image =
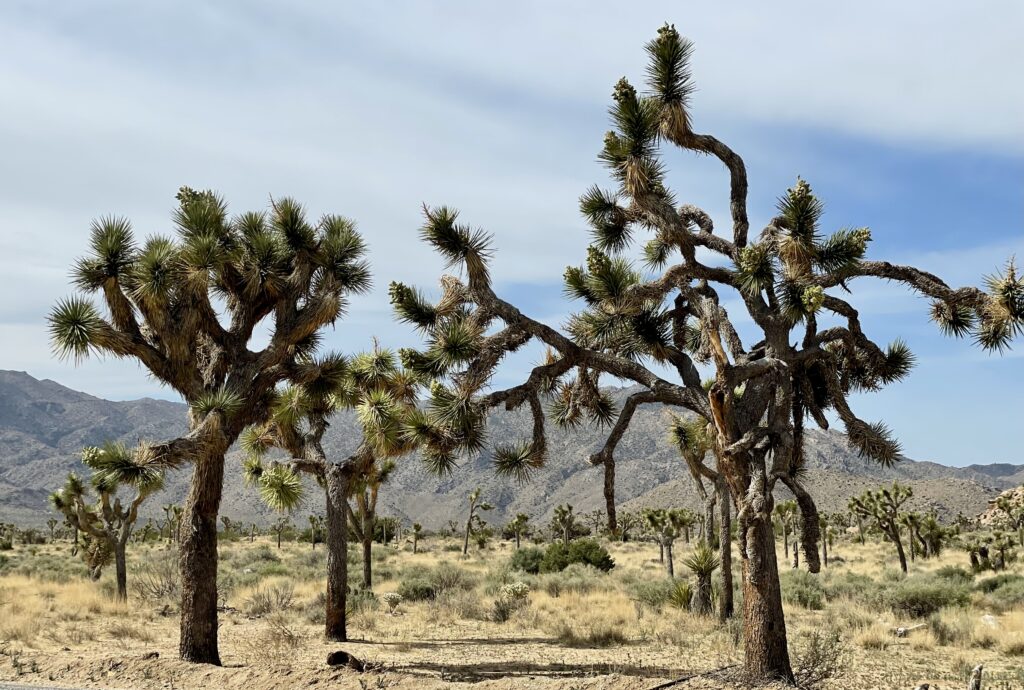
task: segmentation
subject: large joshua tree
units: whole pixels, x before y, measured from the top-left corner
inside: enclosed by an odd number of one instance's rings
[[[101,447],[88,447],[82,450],[82,462],[91,470],[90,483],[96,494],[96,503],[89,504],[88,488],[80,478],[73,474],[69,475],[63,488],[49,497],[53,507],[62,513],[75,530],[88,535],[102,545],[103,551],[111,553],[115,562],[116,596],[119,601],[127,601],[127,571],[126,548],[138,517],[139,508],[146,499],[163,487],[163,473],[149,466],[137,464],[128,446],[118,443],[108,443]],[[126,489],[133,490],[130,498],[126,494]]]
[[[337,355],[301,362],[300,366],[310,370],[301,383],[281,389],[270,407],[271,413],[264,423],[252,426],[242,434],[242,444],[248,453],[244,472],[249,482],[256,484],[265,503],[279,510],[290,510],[302,500],[302,486],[298,472],[311,474],[324,488],[326,503],[327,589],[325,634],[328,639],[347,640],[346,608],[348,584],[347,553],[350,512],[349,499],[355,492],[376,507],[376,490],[382,480],[381,465],[412,450],[416,441],[409,431],[424,416],[416,404],[421,386],[418,377],[398,365],[394,352],[378,347],[349,359]],[[321,444],[333,415],[343,409],[354,409],[363,434],[355,452],[342,458],[329,458]],[[373,533],[371,511],[368,529],[351,515],[354,530],[364,543],[364,586],[370,587],[369,551]],[[286,451],[289,457],[283,462],[265,464],[264,456],[273,447]]]
[[[390,294],[399,316],[426,332],[425,350],[405,353],[407,364],[445,378],[434,412],[482,424],[488,407],[529,405],[534,425],[531,439],[493,451],[498,471],[523,478],[544,461],[545,413],[542,396],[551,394],[550,415],[556,423],[573,425],[589,417],[612,425],[607,441],[613,448],[638,405],[657,403],[689,410],[713,426],[714,455],[736,508],[743,591],[746,669],[750,676],[792,679],[771,522],[774,487],[781,482],[794,493],[802,514],[801,538],[810,570],[817,571],[818,514],[801,480],[804,417],[826,427],[830,409],[844,423],[851,446],[883,464],[898,461],[899,447],[883,424],[861,421],[846,402],[851,392],[876,389],[905,377],[914,358],[900,341],[884,349],[867,338],[849,295],[840,298],[837,288],[853,291],[863,277],[899,282],[932,300],[931,314],[946,333],[972,336],[987,349],[1001,349],[1023,328],[1024,285],[1012,268],[988,281],[988,291],[972,288],[953,289],[936,276],[913,267],[865,259],[871,233],[865,228],[821,234],[822,204],[802,180],[780,198],[777,217],[751,239],[747,209],[747,174],[742,158],[723,142],[693,129],[689,103],[693,86],[689,69],[691,44],[666,25],[648,45],[647,94],[641,94],[624,78],[615,85],[611,114],[614,130],[606,135],[600,157],[617,185],[612,191],[592,187],[581,198],[581,210],[594,230],[585,265],[565,271],[566,291],[584,304],[562,332],[532,318],[496,293],[490,279],[491,237],[458,222],[456,212],[448,207],[426,208],[422,237],[454,267],[464,270],[465,281],[445,275],[439,303],[432,304],[410,287],[393,283]],[[730,229],[718,234],[709,215],[694,205],[679,205],[667,187],[661,153],[666,146],[714,157],[728,168],[730,184]],[[504,356],[534,339],[550,350],[520,385],[483,392]],[[720,300],[736,295],[761,337],[744,344]],[[618,411],[597,384],[605,374],[638,386]],[[643,251],[654,277],[649,279],[620,255],[643,231],[651,233]],[[711,364],[715,376],[706,390],[695,364]],[[818,328],[820,313],[835,315],[840,325]]]
[[[217,516],[222,492],[225,453],[245,427],[265,421],[275,388],[284,381],[300,382],[310,369],[300,362],[317,348],[321,329],[336,322],[346,307],[346,295],[368,289],[370,278],[362,240],[350,220],[329,214],[312,223],[300,205],[291,199],[275,199],[267,212],[250,212],[229,218],[225,202],[213,193],[181,188],[173,217],[174,235],[154,235],[138,246],[128,220],[109,216],[93,223],[89,254],[74,265],[72,276],[75,286],[86,293],[101,293],[106,314],[84,296],[62,299],[49,314],[51,337],[58,355],[78,360],[90,354],[136,359],[153,377],[179,394],[188,405],[189,433],[164,442],[141,445],[136,451],[137,464],[159,468],[193,465],[193,475],[180,523],[180,565],[182,585],[180,655],[187,661],[220,664],[217,636]],[[256,329],[268,327],[268,343],[260,349],[248,349]]]

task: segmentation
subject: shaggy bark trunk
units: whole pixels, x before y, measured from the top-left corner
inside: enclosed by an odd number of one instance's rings
[[[659,563],[664,563],[665,559],[665,551],[664,544],[659,537],[658,541],[659,549]]]
[[[722,476],[717,483],[716,490],[719,494],[719,506],[720,530],[719,534],[720,548],[720,564],[721,592],[719,604],[719,618],[723,622],[732,617],[734,613],[733,588],[731,559],[731,502],[725,480]],[[773,549],[774,547],[774,533],[773,535]]]
[[[789,558],[789,535],[788,528],[784,522],[783,525],[784,549],[784,554],[787,561]]]
[[[519,550],[520,548],[520,534],[517,530],[515,533],[515,537],[516,549]]]
[[[693,593],[691,603],[691,609],[694,613],[702,616],[711,614],[712,610],[712,586],[710,573],[707,575],[698,575],[696,587]]]
[[[472,519],[472,510],[470,513],[470,517],[467,521],[465,527],[463,550],[463,556],[467,556],[468,554],[469,541],[471,529]]]
[[[217,516],[222,493],[224,466],[224,452],[212,452],[196,459],[191,482],[178,527],[180,549],[179,556],[180,579],[182,588],[179,653],[184,661],[221,665],[218,643],[217,594]]]
[[[665,548],[667,563],[667,569],[668,575],[672,580],[675,577],[674,572],[673,541],[668,541]]]
[[[617,517],[615,501],[615,469],[614,460],[609,457],[603,462],[604,470],[604,484],[603,489],[606,506],[607,526],[610,533],[614,533],[617,528]]]
[[[800,561],[800,547],[799,542],[795,540],[793,547],[793,556],[792,569],[799,569]]]
[[[114,540],[113,546],[115,561],[117,592],[116,597],[119,602],[127,602],[126,567],[126,543]]]
[[[362,560],[363,588],[369,591],[372,587],[372,532],[368,533],[364,531],[364,536],[362,544]]]
[[[710,492],[705,502],[704,542],[713,549],[718,547],[714,515],[715,515],[716,493]]]
[[[773,532],[768,517],[752,515],[741,538],[744,543],[745,551],[742,555],[742,576],[743,596],[745,669],[749,677],[757,679],[774,679],[792,683],[794,678],[790,662]]]
[[[822,538],[822,549],[823,563],[823,567],[828,567],[828,536],[824,535]]]
[[[414,533],[413,538],[413,554],[417,554],[418,550],[418,535]],[[517,541],[517,548],[518,546],[518,539]]]
[[[905,552],[898,529],[893,527],[889,532],[890,539],[893,541],[896,548],[900,564],[901,570],[904,574],[908,572],[907,558]]]
[[[347,626],[346,615],[348,584],[347,560],[348,532],[346,507],[348,499],[349,482],[347,477],[338,466],[329,466],[326,473],[326,535],[327,557],[327,591],[325,611],[325,635],[328,640],[347,641]]]

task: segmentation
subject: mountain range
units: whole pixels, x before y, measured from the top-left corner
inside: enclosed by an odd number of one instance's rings
[[[119,402],[104,400],[22,372],[0,370],[0,521],[40,525],[51,515],[46,496],[61,486],[68,472],[81,472],[80,448],[116,439],[133,445],[140,440],[168,439],[186,431],[186,408],[183,404],[150,398]],[[549,427],[549,459],[528,484],[522,486],[494,476],[488,451],[467,459],[450,476],[439,478],[430,474],[414,455],[400,460],[398,469],[381,491],[379,513],[419,522],[430,530],[462,518],[467,494],[478,485],[495,509],[484,518],[499,525],[520,511],[532,516],[535,522],[546,522],[556,505],[570,502],[580,515],[603,507],[601,468],[590,466],[586,459],[603,442],[603,431],[590,427],[568,432]],[[850,496],[895,480],[912,485],[916,509],[934,508],[941,516],[978,515],[999,492],[1024,484],[1024,466],[1006,463],[956,467],[906,459],[887,469],[859,457],[839,432],[811,430],[806,434],[807,485],[823,511],[843,511]],[[666,409],[648,405],[637,412],[617,451],[617,497],[624,510],[653,506],[700,506],[687,469],[665,438]],[[235,449],[229,454],[221,514],[245,522],[267,523],[274,517],[241,478],[242,453]],[[529,437],[528,412],[494,411],[489,421],[489,443]],[[351,412],[333,418],[324,446],[329,454],[349,453],[359,443],[359,434]],[[142,515],[157,517],[163,504],[182,502],[190,475],[189,468],[169,472],[164,492],[148,501]],[[307,485],[306,500],[295,519],[324,510],[321,494],[314,482]],[[612,392],[621,401],[630,392],[627,388]]]

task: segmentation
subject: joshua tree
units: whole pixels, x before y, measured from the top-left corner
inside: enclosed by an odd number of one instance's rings
[[[911,487],[894,483],[891,489],[883,488],[877,491],[866,491],[862,496],[851,499],[849,504],[852,511],[861,518],[869,520],[895,545],[899,559],[901,569],[905,574],[908,570],[906,555],[900,532],[900,525],[903,514],[901,508],[905,502],[911,498],[913,494]]]
[[[682,524],[685,519],[683,510],[649,509],[644,512],[644,518],[659,544],[660,550],[660,560],[666,564],[667,573],[670,578],[675,578],[674,563],[674,555],[673,551],[674,541],[678,538]]]
[[[496,293],[490,279],[491,237],[460,223],[453,208],[426,208],[422,237],[452,265],[464,271],[465,281],[445,275],[439,303],[430,305],[417,290],[393,283],[390,295],[400,317],[425,331],[425,350],[405,352],[407,365],[444,381],[433,404],[437,415],[463,419],[465,428],[482,429],[488,408],[529,406],[534,423],[531,439],[493,452],[498,471],[524,479],[543,462],[546,449],[543,395],[551,394],[550,416],[556,424],[572,426],[589,419],[613,425],[602,453],[609,457],[639,404],[659,403],[686,409],[713,425],[714,452],[737,510],[738,542],[743,570],[745,669],[750,677],[792,679],[771,524],[774,488],[781,482],[794,494],[802,514],[800,536],[810,571],[818,571],[818,515],[813,499],[802,485],[804,417],[827,428],[829,410],[843,423],[852,447],[885,465],[899,460],[901,451],[883,424],[864,422],[853,413],[847,399],[854,391],[875,390],[906,377],[914,358],[902,341],[883,349],[868,338],[849,296],[862,277],[903,283],[932,300],[932,315],[947,333],[972,334],[980,345],[996,351],[1008,345],[1024,325],[1024,285],[1012,267],[987,281],[988,292],[974,288],[952,289],[938,277],[915,268],[865,259],[872,232],[864,228],[822,234],[822,203],[801,179],[779,200],[778,213],[758,235],[750,237],[747,207],[747,176],[743,159],[718,139],[694,132],[688,104],[693,88],[688,64],[692,46],[668,25],[648,45],[647,94],[641,94],[624,78],[615,86],[611,111],[614,130],[606,135],[600,156],[618,187],[610,192],[594,187],[582,195],[581,210],[594,229],[585,264],[565,271],[566,291],[584,304],[563,333],[527,315]],[[717,234],[709,214],[692,205],[678,205],[668,186],[661,147],[672,147],[716,157],[729,171],[731,233]],[[483,392],[505,355],[535,339],[548,346],[548,354],[518,386]],[[737,295],[759,336],[745,345],[718,297]],[[621,255],[642,231],[651,233],[643,252],[649,267],[661,273],[650,281]],[[637,385],[619,411],[599,386],[602,374]],[[705,390],[694,362],[713,364],[714,380]],[[437,451],[451,453],[454,443],[437,438]],[[819,315],[839,323],[819,329]]]
[[[616,531],[622,542],[628,541],[634,530],[638,528],[641,523],[641,519],[638,513],[632,511],[623,513],[618,518],[618,526]]]
[[[1009,496],[999,496],[995,501],[994,506],[999,512],[1002,520],[1008,528],[1017,531],[1019,545],[1024,548],[1024,504],[1015,503]]]
[[[380,487],[390,478],[396,466],[394,460],[388,457],[370,463],[352,485],[351,493],[357,509],[353,510],[350,502],[347,507],[350,529],[362,545],[362,560],[363,588],[367,590],[372,589],[372,545],[377,525],[376,513]]]
[[[822,566],[828,568],[828,551],[834,531],[830,524],[829,517],[822,513],[819,518],[819,527],[821,534]]]
[[[291,518],[287,515],[282,515],[275,520],[271,527],[276,536],[277,549],[282,549],[282,536],[291,526]]]
[[[310,532],[311,550],[315,550],[315,546],[319,537],[323,534],[324,526],[324,517],[315,514],[311,514],[308,518],[310,526]]]
[[[94,504],[88,503],[88,489],[83,481],[73,474],[69,475],[62,490],[51,494],[50,501],[54,508],[61,512],[77,531],[87,535],[97,543],[89,552],[94,553],[97,548],[112,554],[116,569],[117,600],[127,601],[126,547],[137,519],[140,505],[151,495],[163,487],[163,474],[151,466],[137,463],[131,451],[124,444],[108,443],[101,448],[89,447],[82,450],[82,461],[91,471],[90,483],[98,498]],[[118,491],[130,488],[135,493],[127,503],[123,503]]]
[[[162,443],[140,445],[136,452],[138,464],[161,468],[193,464],[194,470],[182,517],[179,559],[182,586],[180,654],[187,661],[220,664],[217,636],[217,515],[222,495],[225,453],[247,426],[265,422],[273,392],[281,382],[300,379],[307,369],[299,363],[318,347],[320,330],[335,323],[344,310],[347,294],[365,291],[371,283],[362,240],[350,220],[330,214],[311,224],[300,204],[290,199],[273,200],[268,213],[250,212],[229,219],[224,201],[212,193],[181,188],[174,216],[175,236],[153,235],[138,247],[127,219],[106,216],[93,224],[90,254],[76,263],[72,280],[81,291],[102,293],[106,316],[89,300],[77,296],[60,301],[49,315],[51,338],[59,355],[79,360],[93,353],[137,360],[159,381],[178,393],[188,405],[189,433]],[[247,347],[260,323],[271,324],[266,347],[255,351]]]
[[[561,537],[564,545],[568,547],[573,533],[577,527],[575,516],[573,512],[573,506],[569,504],[555,506],[551,527],[553,532]]]
[[[732,521],[731,510],[732,502],[725,474],[717,469],[726,464],[719,459],[716,445],[712,442],[714,429],[706,420],[698,416],[687,419],[677,415],[672,415],[669,430],[669,441],[676,447],[687,464],[692,480],[704,502],[705,510],[702,522],[702,540],[713,548],[718,546],[722,583],[722,596],[720,602],[720,617],[723,621],[732,617],[734,609],[733,598],[731,549],[732,541]],[[716,503],[719,508],[719,534],[714,533],[714,510]],[[716,465],[713,469],[704,462],[709,452],[715,452]],[[706,479],[713,485],[710,492],[703,486]]]
[[[521,543],[521,537],[526,534],[529,528],[528,526],[529,516],[523,513],[519,513],[508,523],[508,529],[514,536],[517,551],[520,547]]]
[[[780,502],[775,505],[773,513],[775,520],[780,527],[782,531],[784,543],[784,553],[787,560],[789,559],[789,537],[798,516],[798,507],[795,501],[790,500]]]
[[[55,532],[56,528],[59,524],[58,520],[54,518],[49,518],[46,523],[50,534],[50,541],[52,544],[55,540]]]
[[[463,551],[464,556],[468,555],[469,541],[474,525],[474,519],[477,518],[477,510],[484,511],[492,510],[493,506],[486,502],[480,500],[482,488],[478,487],[468,494],[468,508],[467,519],[465,525]]]
[[[676,509],[677,518],[677,522],[681,530],[685,543],[689,545],[691,538],[691,533],[697,523],[697,515],[692,511],[686,508]]]
[[[419,379],[397,365],[393,352],[376,346],[372,351],[358,355],[349,361],[337,354],[302,362],[305,375],[301,384],[284,388],[270,405],[271,413],[266,423],[249,428],[242,436],[242,444],[249,455],[245,465],[246,478],[258,484],[262,500],[281,510],[297,504],[303,489],[296,472],[311,474],[324,486],[326,505],[327,590],[325,634],[329,640],[347,640],[346,609],[348,582],[347,555],[349,522],[366,550],[365,534],[357,520],[353,520],[349,497],[361,494],[376,509],[376,490],[370,487],[379,480],[379,464],[411,451],[417,442],[409,433],[424,416],[415,406],[420,388]],[[361,443],[352,455],[341,459],[329,459],[321,444],[332,414],[342,408],[354,408],[362,431]],[[290,456],[289,465],[273,464],[265,468],[261,457],[273,447],[283,448]],[[368,587],[372,573],[364,560],[364,580]],[[372,521],[368,536],[372,542]]]
[[[592,535],[598,535],[601,529],[601,525],[606,523],[606,514],[599,510],[593,510],[581,516],[583,520],[587,525],[590,530]]]
[[[418,542],[421,537],[422,533],[422,525],[419,523],[413,523],[412,528],[413,550],[413,554],[418,553]]]
[[[699,542],[693,551],[683,562],[684,566],[694,574],[696,581],[691,600],[691,610],[700,615],[710,615],[712,611],[712,577],[714,570],[721,566],[718,556],[713,548],[704,542]]]

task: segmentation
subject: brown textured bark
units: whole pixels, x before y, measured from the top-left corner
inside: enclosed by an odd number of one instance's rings
[[[224,452],[210,452],[196,460],[192,479],[181,518],[179,563],[182,591],[179,650],[182,659],[189,662],[221,665],[218,643],[217,594],[217,516],[222,493],[224,462]]]
[[[126,545],[124,542],[114,541],[113,546],[115,561],[117,591],[116,595],[116,599],[121,602],[127,602],[126,569]]]
[[[667,560],[667,571],[669,578],[675,579],[674,568],[673,541],[668,540],[665,549],[665,553]]]
[[[759,679],[771,679],[795,682],[789,658],[786,627],[784,618],[774,540],[770,524],[766,516],[759,519],[752,519],[747,526],[744,538],[745,553],[742,557],[745,669],[749,677]]]
[[[731,544],[731,502],[726,483],[723,476],[719,475],[719,479],[716,483],[716,490],[719,495],[719,524],[721,592],[719,602],[719,619],[723,622],[732,617],[734,612]]]
[[[610,533],[614,533],[618,526],[615,499],[615,462],[610,454],[603,462],[604,472],[604,480],[603,491],[605,500],[607,520],[607,527]]]
[[[703,538],[710,548],[718,548],[718,538],[715,529],[715,515],[716,493],[713,491],[707,494],[705,502],[705,517]]]
[[[347,628],[346,613],[348,584],[347,559],[348,531],[346,520],[346,506],[348,498],[348,478],[338,466],[330,466],[325,473],[326,487],[327,590],[325,616],[325,635],[328,640],[347,641]]]

